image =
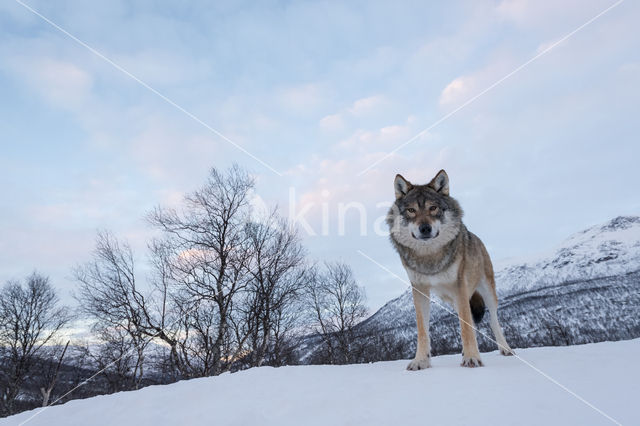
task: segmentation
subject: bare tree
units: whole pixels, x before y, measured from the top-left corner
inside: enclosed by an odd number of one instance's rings
[[[354,326],[366,317],[367,312],[364,291],[355,281],[350,267],[343,263],[326,263],[326,272],[316,273],[308,292],[308,304],[310,308],[313,331],[321,337],[327,350],[327,361],[334,363],[345,363],[354,362],[354,345],[356,338],[354,331]]]
[[[251,256],[247,268],[249,280],[242,303],[238,309],[242,314],[242,319],[246,327],[249,357],[248,364],[252,366],[261,366],[269,354],[275,363],[280,356],[276,352],[283,350],[284,341],[296,322],[296,314],[301,310],[295,309],[307,279],[307,275],[303,266],[304,252],[298,235],[292,227],[274,211],[265,221],[247,224],[246,230]]]
[[[67,309],[59,306],[59,300],[47,277],[35,272],[26,279],[24,284],[17,281],[9,281],[0,291],[0,360],[2,364],[0,370],[0,414],[9,415],[14,412],[16,401],[20,394],[22,386],[32,371],[35,363],[43,352],[43,348],[54,339],[59,332],[71,319]]]
[[[192,299],[177,300],[180,314],[178,322],[175,326],[175,351],[172,355],[176,366],[178,366],[181,376],[186,378],[197,377],[204,377],[217,374],[220,370],[224,361],[224,356],[228,353],[224,347],[216,345],[219,341],[228,342],[228,336],[218,339],[219,322],[218,307],[216,303],[206,299]]]
[[[272,341],[265,355],[264,364],[274,366],[282,366],[298,363],[297,350],[304,336],[304,301],[297,298],[296,299],[284,305],[279,306],[273,316],[273,334]],[[308,277],[307,273],[304,277]]]
[[[94,328],[94,332],[99,341],[98,343],[84,347],[86,357],[94,367],[106,381],[110,393],[122,391],[139,389],[144,378],[146,355],[145,351],[149,342],[141,336],[132,337],[126,329],[118,327],[112,328]]]
[[[74,274],[79,286],[75,296],[79,304],[79,309],[85,316],[94,320],[93,330],[103,343],[95,348],[89,355],[103,371],[109,382],[113,391],[138,388],[144,373],[144,354],[151,337],[155,336],[158,330],[157,321],[149,299],[137,286],[134,269],[134,260],[132,250],[128,244],[120,242],[107,231],[98,234],[93,260],[76,268]]]
[[[166,250],[172,279],[181,304],[181,312],[190,312],[190,320],[184,319],[181,325],[197,332],[195,336],[181,329],[182,356],[176,348],[174,356],[188,357],[190,340],[184,340],[187,334],[211,353],[206,357],[207,365],[199,374],[214,375],[220,373],[232,350],[229,340],[233,336],[231,316],[236,296],[247,286],[246,269],[251,256],[244,227],[249,218],[249,194],[254,181],[236,165],[223,173],[213,168],[206,184],[199,190],[185,197],[184,207],[181,211],[167,208],[156,208],[149,216],[149,221],[164,233],[162,243]]]
[[[95,331],[102,336],[105,344],[95,348],[92,354],[97,364],[111,366],[105,372],[120,381],[138,386],[143,375],[146,351],[151,342],[167,345],[164,350],[153,351],[158,367],[176,377],[188,378],[215,375],[227,370],[267,364],[280,365],[294,358],[295,336],[301,334],[300,317],[304,312],[303,301],[308,283],[313,278],[304,267],[304,252],[298,235],[275,211],[260,221],[251,220],[249,198],[253,182],[246,172],[235,166],[224,172],[213,169],[204,187],[185,197],[181,208],[156,208],[148,216],[149,222],[161,231],[161,235],[149,243],[153,270],[146,291],[141,291],[136,281],[133,256],[129,246],[106,233],[100,233],[92,261],[76,269],[76,278],[80,284],[77,296],[84,314],[96,320]],[[363,315],[362,293],[352,280],[350,270],[343,265],[329,265],[322,289],[321,325],[330,339],[330,345],[345,358],[350,350],[352,324]],[[338,316],[330,310],[336,303],[340,311]]]

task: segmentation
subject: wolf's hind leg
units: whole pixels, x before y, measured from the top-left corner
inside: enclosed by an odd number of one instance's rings
[[[485,279],[478,287],[476,291],[481,295],[489,312],[490,321],[490,325],[501,354],[507,356],[515,354],[509,346],[504,336],[501,326],[500,326],[497,313],[498,303],[497,295],[495,289],[495,281],[492,279]]]
[[[417,344],[416,357],[408,364],[407,369],[412,371],[424,369],[430,367],[430,344],[429,331],[430,309],[430,293],[428,289],[418,291],[414,286],[412,292],[416,315],[417,327]]]
[[[466,293],[466,286],[462,285],[457,297],[457,307],[461,330],[461,335],[463,350],[463,360],[461,365],[465,367],[478,367],[483,365],[480,356],[477,343],[473,322],[469,301],[469,298]]]

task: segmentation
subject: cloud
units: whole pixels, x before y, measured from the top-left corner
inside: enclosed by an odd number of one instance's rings
[[[320,120],[319,124],[322,129],[328,131],[338,131],[343,129],[345,125],[344,121],[340,114],[332,114],[324,117]]]
[[[439,101],[440,105],[447,106],[458,103],[468,98],[470,92],[473,87],[473,77],[458,77],[449,83],[443,90],[440,96]]]
[[[164,87],[197,83],[205,78],[210,78],[214,71],[210,65],[202,59],[185,56],[184,52],[175,52],[163,46],[137,50],[132,53],[121,53],[114,56],[113,61],[146,83],[162,91]]]
[[[504,0],[497,6],[496,10],[499,16],[512,21],[518,22],[522,22],[526,21],[529,12],[530,14],[531,3],[526,0]]]
[[[348,155],[353,155],[357,153],[365,152],[369,153],[383,150],[387,151],[404,142],[413,136],[414,130],[410,123],[414,123],[412,115],[410,116],[405,123],[385,126],[372,130],[360,129],[355,130],[350,136],[342,140],[336,144],[337,148],[348,151]]]
[[[303,112],[312,111],[318,108],[327,99],[327,93],[319,84],[312,83],[301,85],[288,87],[281,89],[277,95],[277,99],[283,106],[292,111],[301,111]]]
[[[360,117],[369,114],[373,113],[379,110],[385,103],[385,98],[380,95],[372,96],[356,100],[348,110],[352,115]]]
[[[572,26],[576,25],[589,18],[613,4],[613,1],[591,0],[566,0],[562,2],[550,2],[531,0],[504,0],[498,4],[495,10],[498,17],[514,24],[520,27],[529,29],[533,28],[544,31],[549,30],[553,31],[559,28],[564,28],[565,32],[572,30]]]
[[[389,104],[388,100],[383,95],[374,95],[368,97],[357,99],[348,107],[344,108],[336,113],[324,116],[319,123],[320,128],[326,131],[333,132],[344,130],[352,119],[358,119],[375,118],[380,115]]]
[[[13,59],[12,64],[15,75],[23,78],[29,86],[37,92],[50,103],[68,108],[75,108],[83,106],[90,95],[94,83],[94,79],[89,72],[70,62],[49,58],[28,57],[24,56]]]

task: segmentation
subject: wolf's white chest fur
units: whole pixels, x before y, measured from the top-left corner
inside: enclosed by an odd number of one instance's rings
[[[411,283],[416,289],[424,291],[429,290],[433,291],[441,298],[449,302],[453,302],[455,300],[457,277],[458,279],[458,270],[460,262],[458,260],[450,265],[447,269],[436,274],[428,275],[417,272],[412,269],[405,267],[407,273]]]

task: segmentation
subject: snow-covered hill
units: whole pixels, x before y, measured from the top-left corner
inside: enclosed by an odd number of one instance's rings
[[[484,356],[486,367],[474,369],[461,368],[459,355],[434,357],[432,369],[415,372],[405,371],[406,360],[343,366],[301,366],[276,368],[264,367],[214,377],[184,381],[169,385],[147,387],[141,390],[70,401],[64,405],[26,412],[0,420],[0,426],[24,424],[31,426],[146,425],[404,425],[597,425],[613,424],[609,419],[555,384],[515,357],[503,357],[494,352]],[[621,424],[640,424],[640,413],[635,406],[640,392],[640,369],[636,368],[640,344],[639,340],[613,342],[567,347],[524,349],[517,354]]]
[[[514,260],[499,262],[495,265],[497,288],[502,292],[509,292],[527,290],[537,287],[584,279],[620,275],[630,272],[640,270],[640,216],[620,216],[606,223],[594,226],[572,235],[551,251],[525,260]]]

